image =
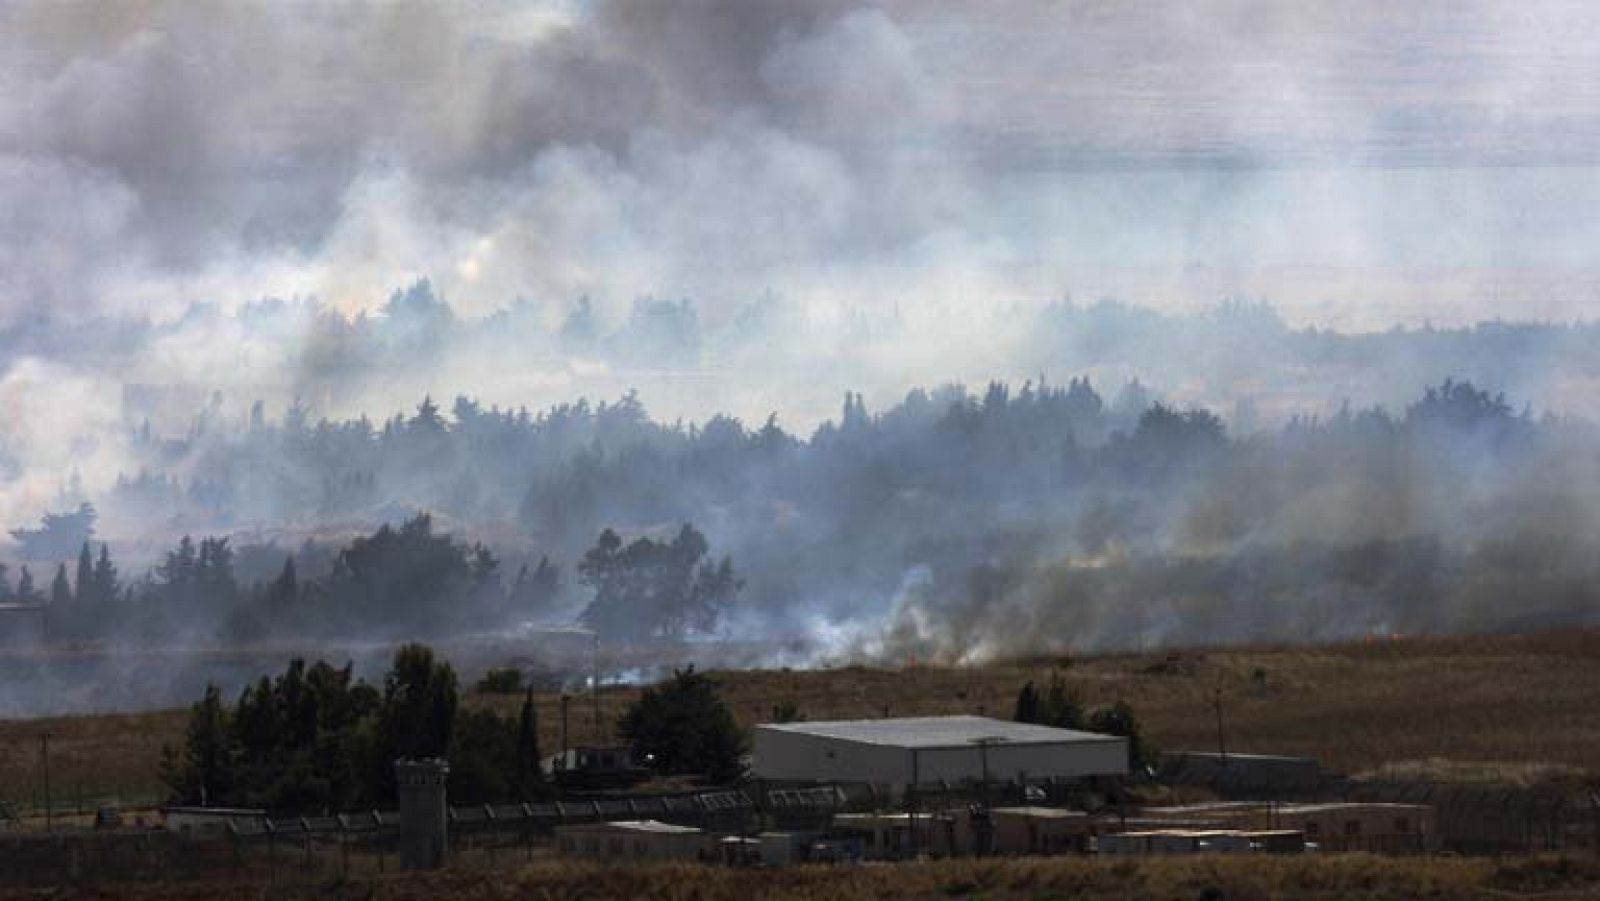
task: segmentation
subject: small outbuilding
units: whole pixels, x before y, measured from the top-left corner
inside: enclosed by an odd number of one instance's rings
[[[1344,851],[1378,853],[1417,853],[1434,850],[1436,842],[1435,810],[1431,805],[1419,804],[1361,802],[1336,802],[1332,803],[1281,805],[1275,808],[1272,815],[1274,828],[1297,830],[1304,834],[1306,841],[1314,843],[1323,851]]]
[[[716,840],[700,829],[652,820],[631,820],[567,825],[555,828],[557,845],[562,854],[569,857],[610,862],[678,861],[705,861],[717,858]]]
[[[1099,853],[1109,855],[1183,855],[1206,854],[1245,854],[1267,851],[1271,853],[1287,853],[1291,839],[1278,833],[1271,833],[1272,848],[1266,848],[1255,838],[1256,834],[1235,830],[1192,830],[1170,829],[1105,834],[1098,837],[1096,843]]]
[[[1090,846],[1090,838],[1095,832],[1095,821],[1088,813],[1060,808],[1027,806],[993,808],[989,813],[993,828],[992,852],[1000,854],[1060,854],[1086,851]]]
[[[840,814],[834,818],[832,833],[860,849],[861,856],[867,859],[906,859],[918,856],[946,857],[970,854],[974,848],[970,818],[946,813],[877,812]]]
[[[169,805],[160,809],[162,826],[167,829],[177,831],[225,831],[237,821],[265,822],[266,810],[254,808],[205,807]]]
[[[883,719],[768,724],[756,726],[751,773],[758,779],[798,781],[871,783],[901,794],[908,785],[939,783],[1019,782],[1127,774],[1128,770],[1128,741],[1121,737],[973,716],[940,716]]]

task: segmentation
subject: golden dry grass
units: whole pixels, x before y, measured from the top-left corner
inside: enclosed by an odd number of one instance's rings
[[[1245,648],[1184,652],[1171,664],[1167,654],[1106,656],[1078,659],[1059,671],[1090,705],[1125,699],[1135,707],[1153,744],[1166,749],[1214,749],[1217,741],[1213,696],[1222,689],[1225,733],[1231,750],[1315,756],[1333,768],[1356,772],[1392,762],[1444,758],[1456,761],[1553,764],[1592,770],[1600,756],[1600,633],[1577,632],[1527,637],[1434,638],[1310,647]],[[979,711],[1009,717],[1017,688],[1026,680],[1048,681],[1055,661],[1017,661],[967,669],[848,669],[792,673],[763,671],[729,674],[723,684],[738,717],[746,723],[769,716],[773,704],[792,699],[809,719]]]
[[[28,720],[0,720],[0,799],[30,805],[42,798],[41,735],[49,733],[51,793],[57,805],[117,795],[128,801],[150,800],[159,794],[157,771],[163,743],[181,740],[187,717],[187,710],[167,710],[133,714],[63,717]]]
[[[1212,698],[1221,687],[1230,750],[1311,755],[1334,768],[1356,773],[1398,763],[1443,760],[1426,765],[1440,772],[1501,772],[1523,780],[1540,768],[1567,775],[1582,770],[1593,776],[1600,749],[1600,633],[1575,631],[1548,635],[1414,639],[1308,647],[1252,647],[1151,654],[1084,657],[1057,669],[1058,660],[1009,661],[968,668],[840,668],[804,671],[742,671],[717,674],[737,718],[746,725],[768,719],[775,705],[793,701],[808,719],[979,712],[1009,717],[1016,691],[1028,678],[1042,683],[1059,671],[1090,705],[1125,699],[1134,705],[1153,744],[1164,749],[1212,749],[1217,740]],[[71,797],[74,785],[124,787],[137,794],[154,792],[161,744],[182,740],[183,711],[160,711],[141,714],[0,722],[0,798],[27,800],[36,789],[39,732],[50,731],[56,797]],[[554,751],[559,741],[559,695],[538,695],[543,748]],[[571,703],[571,737],[575,744],[593,742],[592,709],[584,696]],[[639,690],[610,688],[603,695],[602,723],[611,724]],[[519,697],[474,697],[471,702],[514,712]]]
[[[1029,899],[1112,898],[1127,901],[1166,899],[1271,899],[1331,901],[1335,899],[1534,899],[1571,901],[1600,898],[1600,862],[1578,859],[1487,860],[1483,859],[1378,858],[1356,855],[1324,858],[1179,858],[1113,861],[1077,857],[982,860],[965,859],[896,864],[744,870],[686,865],[615,867],[554,863],[503,871],[451,870],[291,887],[218,883],[70,888],[34,893],[0,891],[0,897],[171,899],[255,898],[290,899],[370,899],[374,901],[504,901],[512,899],[645,899],[652,901],[801,901],[891,899],[978,898],[1006,901]]]

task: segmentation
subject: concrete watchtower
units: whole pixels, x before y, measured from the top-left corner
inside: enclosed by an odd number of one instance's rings
[[[400,819],[399,852],[400,863],[403,869],[435,869],[444,865],[447,849],[448,815],[446,797],[446,781],[449,771],[448,763],[441,759],[401,759],[394,762],[398,790]]]

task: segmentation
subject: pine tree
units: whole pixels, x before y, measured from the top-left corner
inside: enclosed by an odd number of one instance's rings
[[[109,555],[108,544],[102,543],[98,560],[95,565],[92,582],[96,601],[101,604],[108,605],[115,600],[117,592],[117,570]]]
[[[268,591],[268,597],[269,605],[275,610],[280,611],[287,606],[293,603],[299,596],[299,588],[294,560],[292,556],[286,557],[284,566],[280,574],[270,585]]]
[[[93,581],[93,560],[89,542],[85,541],[81,548],[77,563],[76,578],[74,585],[75,591],[75,599],[80,607],[86,609],[92,609],[96,600]]]
[[[42,600],[36,589],[33,577],[27,565],[22,565],[16,592],[18,602],[26,604],[36,604]]]

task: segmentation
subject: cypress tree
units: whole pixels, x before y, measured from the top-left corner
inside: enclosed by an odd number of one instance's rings
[[[64,563],[58,565],[58,570],[52,582],[50,597],[50,602],[53,608],[61,610],[71,606],[72,600],[72,592]]]
[[[38,603],[41,599],[36,589],[33,576],[27,566],[22,565],[16,592],[19,603]]]
[[[1037,723],[1039,719],[1039,711],[1038,694],[1033,682],[1029,680],[1022,688],[1017,696],[1013,721],[1025,723]]]
[[[517,764],[516,785],[524,800],[535,797],[542,782],[538,733],[538,719],[532,690],[528,689],[519,716],[516,755]]]

